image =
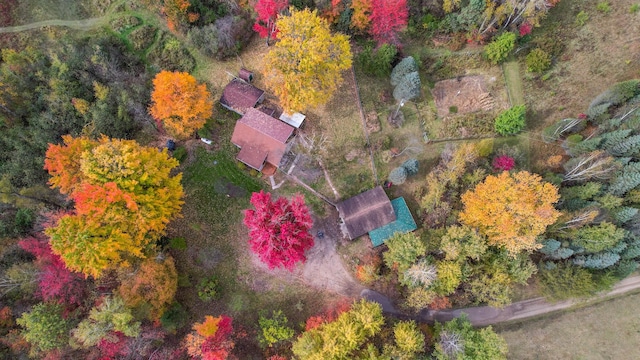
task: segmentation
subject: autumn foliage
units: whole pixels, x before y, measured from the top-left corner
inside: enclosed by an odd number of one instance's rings
[[[120,265],[127,265],[131,257],[144,258],[147,247],[162,236],[169,221],[178,216],[181,208],[183,191],[180,183],[181,174],[172,177],[171,172],[178,164],[176,160],[169,157],[166,151],[161,152],[154,148],[140,146],[135,141],[110,139],[103,137],[98,141],[64,136],[62,145],[50,145],[46,153],[45,168],[52,176],[50,180],[51,185],[69,195],[76,203],[75,213],[62,216],[53,227],[46,230],[53,252],[61,257],[68,268],[97,278],[107,269]]]
[[[540,248],[541,244],[536,242],[537,237],[543,233],[548,225],[552,224],[560,217],[560,212],[555,209],[554,205],[559,199],[558,189],[553,185],[543,182],[540,176],[524,171],[514,173],[503,172],[496,176],[489,176],[473,190],[462,195],[461,199],[465,208],[459,215],[460,222],[471,227],[477,228],[480,233],[487,236],[489,244],[504,248],[514,255],[522,251],[530,251]]]
[[[380,44],[386,43],[393,44],[399,44],[397,33],[407,25],[408,19],[408,12],[406,0],[371,0],[371,15],[370,17],[371,27],[370,31],[376,41]]]
[[[45,301],[55,302],[70,306],[80,306],[84,300],[87,293],[87,288],[85,280],[82,274],[69,271],[60,257],[52,252],[50,246],[47,241],[33,237],[29,237],[19,241],[19,246],[32,254],[36,257],[36,263],[40,270],[38,281],[38,290],[37,294]]]
[[[262,191],[252,194],[251,203],[255,209],[245,210],[244,224],[249,228],[249,243],[252,251],[271,269],[278,267],[283,267],[291,271],[297,262],[304,262],[306,258],[304,252],[314,246],[314,240],[309,232],[312,226],[312,221],[303,197],[299,195],[295,196],[291,201],[281,197],[274,201],[271,200],[271,194]]]
[[[231,351],[235,345],[230,337],[233,332],[232,319],[224,315],[217,317],[205,316],[205,321],[194,324],[192,332],[186,336],[183,343],[189,355],[194,358],[200,358],[206,360],[223,360],[228,358]]]
[[[154,88],[151,95],[152,104],[148,112],[157,120],[161,122],[168,134],[178,139],[186,139],[193,135],[194,131],[202,128],[213,113],[213,102],[205,84],[198,84],[195,78],[186,72],[176,72],[162,71],[156,75],[153,81]]]
[[[149,316],[153,319],[159,319],[166,309],[173,301],[177,289],[178,277],[173,258],[168,256],[163,259],[148,258],[143,261],[135,272],[124,275],[119,288],[118,292],[128,307],[139,307],[148,304],[151,308]]]
[[[299,11],[291,9],[291,16],[280,16],[275,24],[279,30],[277,35],[278,41],[265,57],[265,83],[279,98],[282,106],[289,112],[305,110],[310,107],[314,107],[327,103],[341,82],[341,73],[351,66],[352,58],[348,36],[340,34],[332,34],[327,21],[319,17],[316,11],[305,10]]]
[[[288,0],[258,0],[254,8],[257,14],[257,18],[253,28],[262,38],[266,38],[267,44],[268,44],[270,38],[276,35],[278,31],[276,24],[276,19],[281,12],[288,7]]]

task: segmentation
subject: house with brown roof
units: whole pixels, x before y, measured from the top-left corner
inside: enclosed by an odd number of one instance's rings
[[[343,231],[348,238],[352,240],[361,236],[375,229],[390,223],[396,219],[396,217],[389,199],[381,186],[376,187],[339,203],[336,206],[343,221]]]
[[[388,197],[380,185],[375,188],[364,192],[337,204],[336,206],[342,220],[342,229],[344,234],[351,240],[355,239],[368,233],[372,242],[373,246],[378,246],[397,232],[409,232],[418,228],[403,198],[401,197],[390,201]]]
[[[220,101],[221,105],[227,109],[235,112],[243,116],[249,108],[253,108],[264,100],[265,91],[258,88],[238,78],[234,78],[224,89]]]
[[[292,126],[272,117],[257,109],[251,107],[247,109],[245,114],[237,121],[230,141],[241,149],[236,158],[243,163],[252,168],[262,172],[267,167],[273,171],[278,167],[284,155],[290,148],[292,142],[294,130]]]

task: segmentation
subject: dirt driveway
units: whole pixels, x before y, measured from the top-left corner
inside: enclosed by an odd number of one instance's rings
[[[261,262],[255,254],[250,255],[254,266],[267,274],[291,281],[298,281],[320,290],[324,290],[350,297],[358,297],[365,288],[353,278],[350,272],[346,269],[342,260],[336,251],[336,245],[342,236],[338,226],[338,212],[334,210],[327,216],[323,218],[313,216],[314,224],[312,231],[315,242],[314,247],[306,253],[307,261],[295,269],[293,273],[285,269],[275,269],[269,270],[266,265]],[[322,236],[317,235],[321,232]]]

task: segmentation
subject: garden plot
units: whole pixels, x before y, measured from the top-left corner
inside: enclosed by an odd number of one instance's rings
[[[432,91],[436,106],[438,117],[443,118],[453,114],[464,114],[479,111],[490,111],[494,109],[496,101],[488,89],[487,82],[493,83],[498,80],[494,77],[487,79],[481,75],[475,75],[471,76],[461,76],[453,79],[443,80],[436,83]]]

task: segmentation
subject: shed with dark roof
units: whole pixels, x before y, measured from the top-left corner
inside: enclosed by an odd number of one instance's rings
[[[348,238],[352,240],[361,236],[373,230],[384,226],[396,220],[396,215],[389,199],[381,186],[375,188],[362,193],[337,204],[336,206],[343,221],[343,231]]]
[[[270,164],[277,168],[285,153],[288,151],[294,128],[254,108],[249,108],[240,120],[237,121],[230,141],[241,149],[237,157],[238,160],[254,169],[261,171],[266,164]]]
[[[265,91],[258,88],[238,78],[234,78],[224,89],[220,100],[220,104],[227,109],[235,112],[243,116],[249,108],[253,108],[264,100]]]

